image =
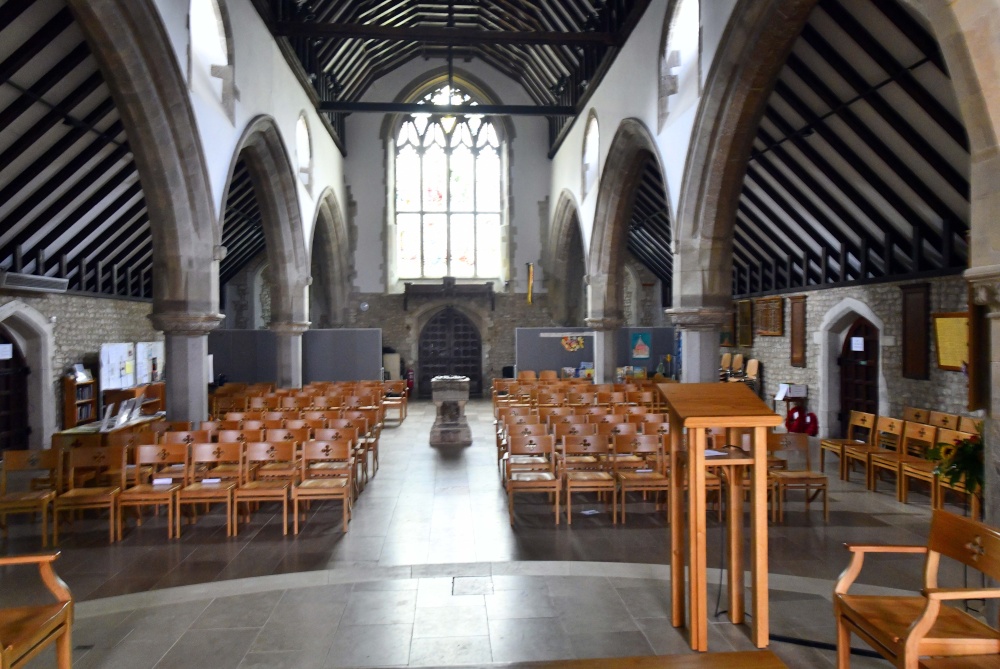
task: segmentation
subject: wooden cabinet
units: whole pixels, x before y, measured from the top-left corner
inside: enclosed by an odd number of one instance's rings
[[[98,419],[97,392],[97,384],[95,380],[83,381],[78,381],[73,377],[62,377],[63,393],[63,428],[66,429],[94,421]]]
[[[103,394],[103,406],[115,405],[117,411],[121,402],[143,396],[144,400],[142,411],[143,415],[151,415],[165,409],[165,386],[164,382],[159,382],[122,389],[105,390]]]

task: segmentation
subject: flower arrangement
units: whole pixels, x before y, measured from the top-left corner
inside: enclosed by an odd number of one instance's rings
[[[573,352],[584,349],[584,338],[581,336],[566,336],[561,339],[562,345],[566,351]]]
[[[984,446],[980,434],[973,434],[967,437],[955,440],[954,444],[940,443],[935,447],[928,449],[928,458],[939,462],[934,472],[953,486],[962,484],[969,493],[981,497],[984,478]]]

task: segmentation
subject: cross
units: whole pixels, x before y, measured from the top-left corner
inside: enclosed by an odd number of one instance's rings
[[[588,450],[591,446],[591,442],[587,439],[584,439],[581,443],[584,448],[588,448]]]
[[[168,453],[165,449],[161,448],[161,449],[158,454],[158,458],[162,461],[167,459],[169,454]]]
[[[217,447],[212,453],[215,458],[217,459],[221,458],[223,452],[221,448]]]
[[[290,441],[294,440],[294,435],[290,433],[286,433],[283,438],[283,440]]]
[[[28,457],[27,463],[28,463],[29,467],[38,467],[40,461],[38,455],[32,455]]]
[[[859,420],[859,424],[863,426],[866,425],[868,421],[867,416],[861,416]]]
[[[338,432],[336,432],[332,435],[333,439],[338,440],[342,439],[342,437],[340,433]]]
[[[969,550],[972,554],[971,558],[973,562],[978,561],[980,557],[986,556],[986,551],[981,536],[976,536],[973,541],[967,543],[964,547]]]
[[[326,444],[322,450],[322,452],[325,456],[329,456],[332,450],[329,444]]]
[[[611,430],[611,434],[616,435],[622,434],[621,433],[618,427],[616,427]]]
[[[272,459],[275,457],[276,451],[276,449],[272,444],[267,451],[267,456]]]
[[[630,446],[634,448],[638,448],[640,444],[637,438],[632,438],[634,439],[630,442]]]
[[[183,438],[183,442],[188,445],[190,445],[194,441],[193,437],[189,434]]]
[[[890,431],[894,431],[896,428],[896,426],[894,422],[890,422],[887,427],[888,430]]]

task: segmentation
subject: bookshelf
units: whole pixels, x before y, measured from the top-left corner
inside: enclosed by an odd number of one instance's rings
[[[96,380],[78,381],[73,377],[62,377],[63,393],[63,428],[66,429],[94,421],[98,419],[97,392]]]
[[[105,390],[103,394],[103,403],[105,407],[115,404],[117,413],[119,404],[125,400],[137,398],[142,394],[145,399],[142,414],[149,415],[165,409],[165,385],[162,381],[128,388]]]

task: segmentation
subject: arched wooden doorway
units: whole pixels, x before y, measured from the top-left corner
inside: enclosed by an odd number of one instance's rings
[[[879,330],[867,319],[860,317],[853,322],[846,335],[839,360],[841,382],[840,387],[841,410],[838,417],[845,430],[851,410],[877,414],[879,407],[878,366],[879,344]]]
[[[431,398],[431,378],[442,375],[468,376],[470,380],[470,395],[479,397],[482,392],[482,344],[479,330],[463,313],[452,307],[446,307],[432,317],[422,329],[419,340],[419,363],[418,396],[424,398]]]
[[[28,437],[30,432],[28,420],[28,376],[29,370],[24,357],[17,344],[1,326],[0,329],[0,451],[11,449],[28,449]]]

